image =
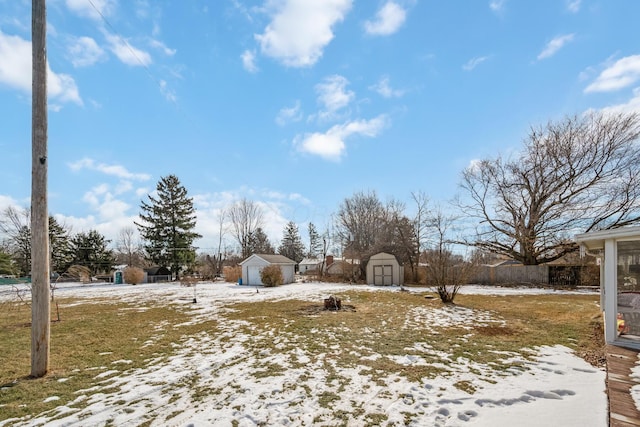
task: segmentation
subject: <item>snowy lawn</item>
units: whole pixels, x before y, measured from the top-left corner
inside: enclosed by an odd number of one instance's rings
[[[29,310],[8,287],[0,287],[0,339],[0,355],[13,357],[0,370],[0,425],[116,425],[185,426],[358,425],[475,426],[519,425],[606,426],[608,417],[603,370],[592,366],[576,355],[589,341],[593,320],[598,316],[597,296],[528,289],[466,287],[453,306],[444,306],[436,299],[427,299],[428,290],[411,288],[407,293],[398,289],[312,283],[257,289],[225,283],[203,283],[192,289],[175,284],[149,285],[61,285],[56,291],[62,321],[52,324],[51,375],[35,381],[23,378],[29,371]],[[329,312],[322,310],[322,300],[333,294],[355,310]]]

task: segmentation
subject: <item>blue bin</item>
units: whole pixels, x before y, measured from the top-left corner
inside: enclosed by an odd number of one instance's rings
[[[238,281],[238,285],[242,285],[242,278],[239,278]]]

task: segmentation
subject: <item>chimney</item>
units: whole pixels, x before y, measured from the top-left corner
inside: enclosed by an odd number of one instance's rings
[[[331,255],[327,255],[326,258],[325,264],[327,267],[331,265],[333,263],[334,259],[335,258]]]

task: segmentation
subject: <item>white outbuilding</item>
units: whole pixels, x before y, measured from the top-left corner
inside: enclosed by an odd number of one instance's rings
[[[311,272],[318,273],[322,266],[322,259],[312,258],[303,258],[298,265],[300,274],[306,274],[307,272]]]
[[[241,284],[254,286],[263,285],[260,274],[262,269],[270,265],[276,265],[280,267],[283,277],[283,284],[293,283],[295,279],[295,268],[296,262],[282,255],[262,254],[253,254],[241,262],[240,263],[242,270],[242,280]]]
[[[381,285],[386,286],[395,285],[400,286],[404,284],[404,267],[400,265],[395,256],[385,252],[380,252],[380,253],[373,255],[369,260],[366,267],[366,273],[367,283],[373,285]]]

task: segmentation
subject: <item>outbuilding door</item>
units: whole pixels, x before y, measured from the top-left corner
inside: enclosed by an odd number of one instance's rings
[[[393,265],[374,265],[373,269],[374,277],[374,285],[385,285],[385,286],[393,284]]]
[[[261,266],[253,266],[249,265],[247,268],[247,285],[262,285],[261,276],[260,277],[260,272],[262,268]]]

